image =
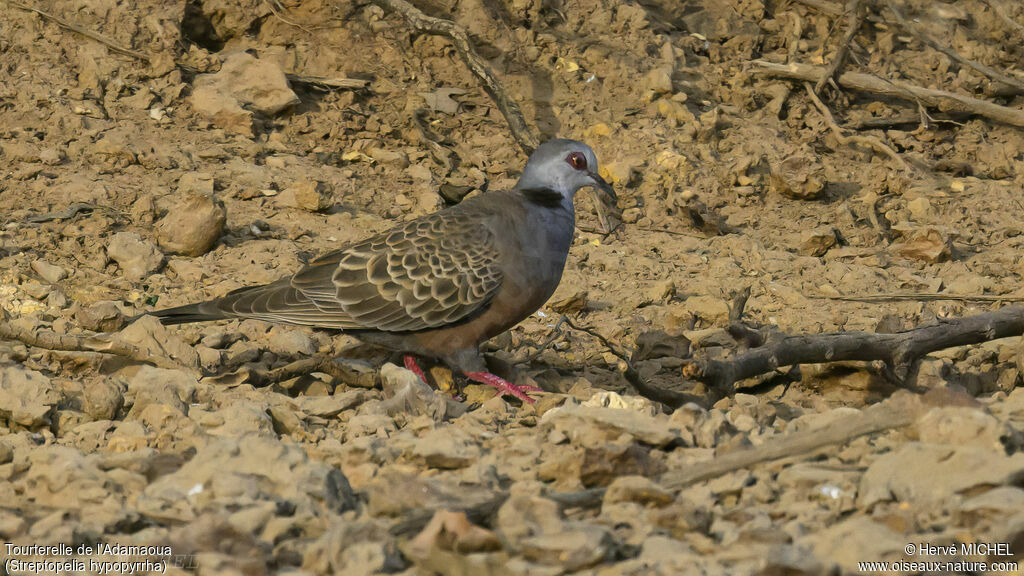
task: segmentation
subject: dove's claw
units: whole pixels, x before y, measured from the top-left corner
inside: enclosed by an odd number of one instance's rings
[[[543,392],[540,388],[528,385],[519,385],[513,384],[493,374],[486,372],[468,372],[464,375],[471,380],[482,383],[497,389],[502,396],[508,394],[520,399],[528,403],[532,403],[536,401],[525,394],[527,392]]]
[[[413,372],[425,383],[429,383],[424,372],[418,364],[416,360],[412,355],[406,354],[404,357],[404,364],[405,368]]]

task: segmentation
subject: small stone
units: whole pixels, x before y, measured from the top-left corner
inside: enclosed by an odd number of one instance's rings
[[[252,113],[242,108],[233,97],[211,86],[203,86],[194,88],[190,98],[192,106],[196,113],[205,118],[218,127],[224,129],[227,133],[249,137],[253,136]]]
[[[454,512],[446,510],[438,510],[423,530],[404,547],[402,551],[415,560],[426,560],[434,549],[457,552],[463,554],[498,550],[503,546],[494,533],[470,522],[465,512]]]
[[[636,157],[632,157],[610,162],[600,165],[599,170],[602,177],[615,186],[629,186],[640,172],[640,170],[643,165],[643,160]]]
[[[600,137],[610,136],[612,132],[611,128],[605,123],[598,123],[586,129],[584,133],[586,140],[593,140]]]
[[[212,196],[192,191],[184,191],[182,197],[157,224],[157,238],[160,246],[171,253],[193,257],[205,254],[214,246],[222,234],[226,221],[226,211],[223,203]]]
[[[82,327],[97,332],[115,332],[127,325],[127,319],[115,302],[111,301],[101,301],[84,308],[78,309],[75,313],[75,318]]]
[[[641,86],[644,91],[650,93],[655,96],[672,92],[673,88],[671,73],[671,68],[665,67],[660,67],[652,70],[643,76],[641,82]]]
[[[929,263],[936,263],[948,260],[952,254],[952,243],[948,233],[935,227],[927,227],[910,232],[906,241],[893,244],[890,248],[902,256],[916,260],[920,260]]]
[[[128,279],[137,280],[144,278],[160,268],[163,262],[163,255],[155,245],[134,232],[118,232],[110,240],[107,247],[107,254],[109,258],[117,262],[123,273]]]
[[[402,152],[387,150],[374,147],[367,151],[369,156],[377,162],[384,164],[392,164],[399,168],[403,169],[409,166],[410,162],[408,156]]]
[[[668,491],[647,478],[640,476],[622,476],[613,480],[606,490],[604,503],[633,502],[642,504],[665,505],[671,503],[674,499],[673,495]]]
[[[480,455],[480,449],[465,433],[458,430],[444,429],[434,429],[415,442],[413,449],[413,455],[423,460],[428,467],[443,469],[456,469],[468,466],[477,460]]]
[[[332,206],[334,201],[334,195],[332,187],[327,183],[306,179],[302,179],[295,182],[278,197],[281,201],[286,203],[290,200],[293,206],[312,212],[324,211]]]
[[[808,200],[817,198],[824,189],[826,181],[823,168],[816,160],[807,154],[799,152],[771,165],[771,181],[773,190],[781,194],[795,199]]]
[[[39,160],[44,164],[52,166],[61,164],[67,158],[62,150],[56,148],[48,147],[40,151],[39,156]]]
[[[537,496],[513,495],[499,508],[495,521],[495,527],[499,532],[513,547],[517,548],[522,540],[529,537],[557,533],[562,530],[563,521],[562,514],[557,503],[550,499]]]
[[[19,514],[5,510],[0,512],[0,537],[8,540],[12,540],[26,532],[27,524],[24,518]]]
[[[67,295],[59,288],[53,288],[50,292],[46,300],[47,304],[58,309],[62,309],[66,307],[68,303]]]
[[[236,52],[226,58],[219,72],[197,76],[191,99],[195,111],[220,127],[230,132],[248,136],[252,136],[252,112],[270,116],[274,116],[298,103],[299,99],[289,86],[284,73],[278,66],[268,60],[259,60],[244,52]]]
[[[54,284],[66,278],[68,274],[64,268],[51,264],[43,260],[34,260],[31,265],[34,271],[44,280],[51,284]]]
[[[829,226],[825,226],[804,232],[801,236],[798,252],[803,255],[818,257],[825,255],[829,249],[836,245],[837,241],[837,237],[835,229]]]
[[[20,286],[22,291],[29,295],[33,299],[42,301],[47,298],[52,290],[51,286],[35,283],[25,283]]]
[[[932,214],[932,207],[930,201],[923,196],[907,202],[907,208],[912,218],[916,220],[921,220],[926,218]]]
[[[559,566],[569,572],[580,570],[598,564],[607,558],[614,548],[614,541],[610,533],[603,527],[582,523],[566,523],[563,532],[524,539],[521,546],[523,554],[527,559],[544,564]]]
[[[387,362],[380,370],[382,393],[385,399],[380,406],[387,415],[406,414],[411,416],[426,415],[435,421],[441,421],[465,411],[465,406],[451,400],[434,390],[424,382],[414,372]]]
[[[724,325],[728,323],[729,313],[729,305],[726,300],[708,295],[695,295],[687,297],[678,309],[674,304],[670,308],[670,314],[676,316],[683,315],[687,317],[695,316],[712,325]]]
[[[306,414],[323,418],[333,418],[344,411],[362,404],[367,398],[365,391],[361,390],[356,390],[328,396],[301,396],[295,399],[298,408]]]
[[[15,425],[30,429],[33,429],[50,425],[50,415],[54,405],[60,401],[60,394],[47,376],[35,371],[14,366],[0,370],[0,421],[6,422],[8,427]]]
[[[564,406],[559,408],[550,410],[544,414],[541,420],[542,425],[558,430],[574,441],[579,440],[582,434],[589,434],[587,441],[596,442],[600,439],[593,436],[595,432],[603,432],[607,440],[613,440],[624,434],[630,434],[642,443],[654,446],[667,446],[679,438],[667,425],[667,421],[629,409],[623,409],[589,406]]]
[[[652,282],[646,290],[645,298],[650,302],[657,303],[663,303],[675,296],[676,288],[674,281],[668,279]]]
[[[1003,448],[1002,438],[1012,433],[993,416],[978,409],[960,406],[933,407],[914,424],[919,438],[924,443],[955,445],[973,445],[998,451]]]
[[[974,492],[983,487],[1010,485],[1024,473],[1024,452],[1007,456],[1004,449],[981,448],[975,445],[946,445],[909,442],[873,461],[862,476],[858,493],[858,504],[865,509],[878,503],[893,500],[925,506],[939,505],[950,502],[959,494]]]
[[[311,356],[316,353],[317,349],[316,343],[310,335],[302,331],[282,328],[274,330],[269,339],[268,346],[273,352],[290,356],[296,356],[300,355]]]
[[[123,396],[120,386],[107,380],[86,384],[83,391],[83,403],[82,410],[94,420],[113,420],[123,406]]]

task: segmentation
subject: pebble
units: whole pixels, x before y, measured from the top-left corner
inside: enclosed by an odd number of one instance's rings
[[[771,182],[773,190],[785,196],[801,200],[809,200],[817,198],[823,192],[826,182],[824,169],[814,156],[807,153],[799,152],[777,162],[771,163]]]
[[[181,199],[172,206],[166,215],[156,225],[158,244],[166,251],[175,254],[193,257],[199,256],[211,250],[223,233],[226,221],[226,210],[224,204],[211,195],[190,190],[181,193]]]
[[[33,269],[42,279],[51,284],[54,284],[66,278],[68,274],[64,268],[49,263],[44,260],[34,260],[31,265]]]
[[[191,98],[192,107],[201,116],[230,133],[252,137],[253,133],[252,118],[253,112],[273,117],[298,103],[299,99],[289,86],[284,72],[269,60],[259,60],[245,52],[235,52],[226,58],[220,70],[214,74],[203,74],[196,77]]]
[[[800,237],[798,252],[803,255],[818,257],[824,256],[828,250],[837,244],[837,237],[835,229],[829,226],[825,226],[803,232]]]
[[[34,429],[50,425],[51,410],[60,399],[60,395],[48,377],[34,370],[27,370],[15,365],[0,369],[0,421],[5,422],[8,427]]]
[[[332,186],[327,183],[308,179],[301,179],[294,182],[280,194],[276,198],[278,202],[312,212],[322,212],[334,205],[334,191]]]
[[[119,265],[124,276],[130,280],[139,280],[158,270],[163,264],[164,256],[156,245],[134,232],[117,232],[109,241],[106,249],[108,257]]]

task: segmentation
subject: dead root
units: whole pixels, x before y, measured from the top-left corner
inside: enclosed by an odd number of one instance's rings
[[[958,111],[988,118],[994,121],[1024,128],[1024,110],[1018,110],[968,96],[942,90],[921,87],[903,81],[883,79],[869,74],[853,72],[844,72],[836,80],[841,88],[901,99],[948,111]],[[758,60],[750,61],[754,74],[798,80],[804,82],[817,82],[828,70],[824,68],[800,63],[781,64]]]
[[[458,53],[470,70],[480,81],[484,89],[494,101],[505,118],[515,139],[523,151],[528,155],[539,145],[539,141],[528,126],[518,105],[510,98],[484,60],[477,53],[470,42],[467,31],[461,26],[449,20],[428,16],[418,9],[404,0],[372,0],[385,11],[400,15],[418,32],[442,36],[450,40]]]
[[[936,323],[893,334],[881,334],[862,332],[786,336],[767,341],[765,345],[738,354],[726,360],[698,358],[683,367],[684,376],[706,383],[720,394],[731,394],[737,381],[773,372],[781,367],[805,364],[847,361],[883,361],[897,379],[905,379],[916,361],[926,354],[949,348],[980,343],[1024,334],[1024,306],[1007,306],[992,312],[962,318],[943,320]]]
[[[0,322],[0,340],[17,341],[31,347],[53,351],[103,353],[121,357],[135,362],[151,364],[158,367],[178,370],[187,368],[169,358],[153,354],[137,346],[100,334],[87,336],[57,333],[49,330],[30,330],[13,323]]]

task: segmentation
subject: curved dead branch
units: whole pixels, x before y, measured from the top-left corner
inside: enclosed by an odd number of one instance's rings
[[[1018,110],[968,96],[942,90],[926,88],[900,81],[883,79],[873,75],[851,72],[844,72],[836,79],[840,87],[855,90],[922,103],[927,106],[941,108],[946,111],[962,111],[1014,126],[1024,127],[1024,110]],[[816,82],[827,72],[826,68],[805,64],[795,63],[781,64],[758,60],[749,62],[753,67],[752,73],[808,82]]]
[[[423,33],[442,36],[449,39],[472,73],[479,79],[485,90],[494,101],[505,118],[515,140],[528,156],[540,143],[529,128],[518,105],[507,95],[483,58],[478,55],[470,42],[467,30],[452,21],[428,16],[404,0],[373,0],[374,3],[386,11],[399,14],[416,30]]]
[[[943,320],[937,323],[893,334],[881,334],[862,332],[786,336],[760,347],[739,354],[727,360],[697,359],[686,365],[683,370],[687,377],[705,382],[721,393],[731,392],[737,381],[772,372],[781,367],[793,365],[845,361],[883,361],[892,369],[897,377],[904,378],[917,360],[930,352],[1024,334],[1024,306],[1008,306],[995,311],[963,318]]]

